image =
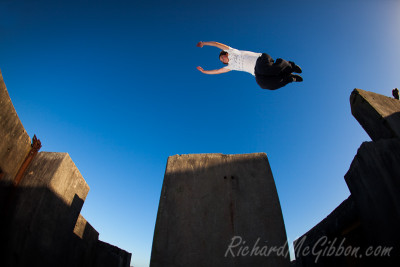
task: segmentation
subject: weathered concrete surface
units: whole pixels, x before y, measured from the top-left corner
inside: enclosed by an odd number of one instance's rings
[[[376,247],[381,246],[394,247],[391,258],[376,258],[382,266],[400,266],[400,247],[399,243],[400,237],[400,159],[400,139],[387,139],[374,142],[366,142],[361,145],[354,159],[348,172],[345,176],[345,180],[348,186],[356,205],[368,243]]]
[[[79,214],[89,190],[88,186],[68,154],[42,152],[36,155],[23,176],[19,184],[12,182],[31,148],[31,141],[16,113],[4,83],[3,78],[0,71],[0,242],[0,267],[21,267],[30,266],[53,267],[73,267],[129,266],[131,254],[98,240],[99,233]]]
[[[395,99],[371,92],[366,91],[359,89],[355,89],[352,93],[350,97],[351,110],[353,115],[372,139],[373,141],[377,141],[381,139],[387,139],[396,137],[400,139],[400,101]]]
[[[131,257],[131,253],[126,252],[126,251],[102,241],[98,241],[97,243],[96,252],[95,264],[93,265],[96,267],[108,267],[112,266],[125,267],[129,267],[130,265]]]
[[[234,155],[212,154],[178,155],[169,157],[163,184],[155,229],[150,267],[164,266],[219,266],[289,266],[289,257],[280,256],[276,251],[268,256],[259,255],[267,248],[281,248],[280,252],[285,255],[287,239],[280,205],[272,173],[265,153],[256,153],[252,154]],[[258,247],[258,255],[250,254],[253,247]],[[241,250],[244,254],[248,245],[247,256],[242,256]],[[233,237],[237,237],[232,244]],[[242,243],[238,244],[241,237]]]
[[[36,266],[47,267],[57,266],[62,267],[82,267],[91,266],[95,267],[110,266],[129,266],[131,254],[114,246],[104,244],[98,240],[99,233],[79,214],[89,190],[89,187],[67,153],[57,153],[41,152],[35,157],[18,187],[10,187],[0,182],[0,187],[6,186],[10,192],[10,199],[0,227],[1,240],[0,259],[1,266],[10,267]]]
[[[94,238],[89,238],[92,239],[98,239],[99,234],[87,221],[82,215],[79,215],[78,219],[75,225],[75,227],[73,231],[76,236],[82,239],[84,239],[89,236]]]
[[[69,253],[70,266],[79,267],[85,267],[89,266],[94,267],[130,267],[131,253],[126,252],[126,251],[102,241],[98,240],[99,234],[86,220],[83,216],[79,215],[79,216],[74,229],[74,236],[73,249],[72,253]]]
[[[31,147],[31,141],[22,124],[16,112],[12,103],[3,79],[3,77],[0,70],[0,148],[0,168],[3,173],[3,183],[6,179],[9,183],[14,178]]]
[[[89,187],[76,166],[70,157],[67,153],[41,152],[40,151],[28,169],[20,185],[23,186],[28,186],[35,187],[45,185],[62,199],[67,205],[71,206],[76,197],[84,201],[89,191]],[[74,227],[79,214],[79,211],[75,218],[72,222]]]
[[[74,237],[71,254],[70,252],[69,257],[73,266],[78,267],[84,267],[91,266],[95,267],[93,264],[96,254],[96,248],[98,240],[99,234],[86,220],[82,215],[79,215],[78,219],[75,225],[73,232],[75,236]]]
[[[352,93],[350,99],[352,113],[374,142],[367,142],[363,143],[353,161],[350,168],[344,178],[352,195],[332,212],[329,216],[300,238],[294,242],[296,261],[292,265],[300,267],[317,266],[400,266],[400,228],[400,138],[400,102],[395,99],[359,89],[355,89]],[[335,253],[339,250],[341,240],[345,240],[342,247],[358,249],[358,254],[363,257],[339,257],[336,255],[330,256],[326,254],[332,246]],[[385,256],[368,256],[364,253],[371,251],[377,253],[385,251]],[[327,243],[323,244],[323,235],[332,241],[336,239],[336,243],[332,245]],[[315,249],[316,253],[305,253],[305,249]],[[323,253],[318,259],[318,252]]]
[[[339,250],[340,247],[346,248],[350,246],[354,248],[358,247],[364,249],[365,241],[360,224],[361,224],[354,201],[350,195],[349,198],[344,201],[324,219],[304,235],[294,241],[294,245],[296,260],[295,266],[300,266],[304,267],[311,266],[317,267],[358,266],[367,266],[368,259],[364,258],[357,258],[353,256],[345,256],[344,253],[335,255]],[[334,254],[322,253],[328,251],[331,247]],[[313,253],[309,252],[315,248]]]
[[[89,190],[90,189],[67,153],[57,153],[41,152],[35,157],[18,187],[13,188],[10,196],[11,200],[5,213],[3,238],[5,247],[2,251],[4,254],[1,259],[5,266],[70,266],[70,252],[72,248],[73,232],[82,206]]]

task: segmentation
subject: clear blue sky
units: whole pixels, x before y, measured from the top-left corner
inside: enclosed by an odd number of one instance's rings
[[[81,214],[100,232],[100,239],[132,252],[132,265],[139,267],[148,266],[157,210],[167,157],[175,154],[198,153],[240,153],[267,152],[279,194],[289,242],[303,234],[325,217],[350,194],[343,178],[361,142],[370,140],[350,112],[349,95],[355,87],[390,96],[393,87],[400,87],[399,65],[400,61],[400,2],[395,0],[350,0],[328,1],[299,0],[265,1],[70,1],[4,1],[0,2],[0,67],[16,110],[30,136],[37,135],[43,143],[42,151],[68,152],[91,188]],[[303,68],[304,83],[294,83],[276,91],[260,90],[251,74],[235,71],[225,74],[208,76],[196,70],[199,65],[207,69],[219,68],[218,49],[210,47],[196,48],[196,43],[201,40],[222,42],[238,49],[269,53],[272,57],[293,60]]]

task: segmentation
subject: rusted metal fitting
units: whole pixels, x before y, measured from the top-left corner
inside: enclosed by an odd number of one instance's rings
[[[15,175],[14,183],[13,181],[14,186],[18,186],[22,179],[27,169],[34,158],[42,146],[41,141],[34,135],[32,139],[31,149],[26,157],[19,170],[16,176]]]

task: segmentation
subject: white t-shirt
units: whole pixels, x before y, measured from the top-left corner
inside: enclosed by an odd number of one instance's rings
[[[263,54],[261,53],[254,53],[254,52],[238,50],[231,47],[228,48],[230,49],[225,50],[228,54],[229,61],[227,66],[223,68],[226,68],[232,70],[245,71],[253,75],[256,75],[254,74],[254,70],[256,63],[257,59]]]

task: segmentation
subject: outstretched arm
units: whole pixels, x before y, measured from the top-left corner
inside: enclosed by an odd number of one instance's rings
[[[228,50],[229,48],[230,47],[224,44],[212,41],[204,42],[200,41],[197,45],[197,47],[201,47],[200,48],[204,46],[205,45],[209,46],[213,46],[221,49],[222,50]]]
[[[225,73],[230,71],[230,69],[224,68],[217,69],[215,70],[204,70],[202,67],[198,66],[197,69],[203,73],[206,74],[220,74]]]

